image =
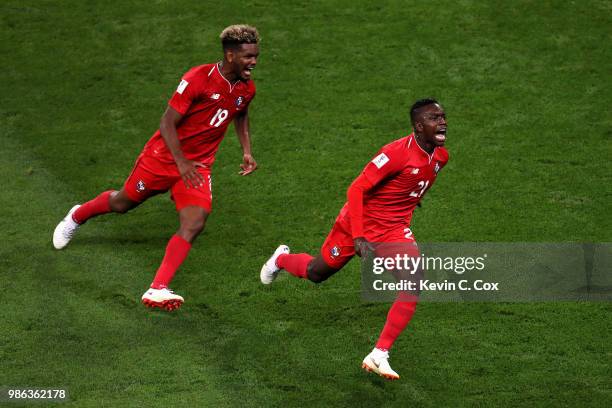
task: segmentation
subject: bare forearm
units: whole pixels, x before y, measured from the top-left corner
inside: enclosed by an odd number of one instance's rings
[[[250,137],[248,133],[243,134],[238,136],[241,146],[242,146],[243,154],[247,155],[251,155]]]
[[[179,139],[178,141],[178,136],[175,129],[164,128],[163,125],[160,129],[161,135],[165,142],[175,161],[176,162],[180,161],[185,159],[185,158],[181,149]]]
[[[257,169],[257,164],[251,153],[248,113],[245,112],[234,119],[234,123],[236,132],[243,151],[243,162],[240,166],[241,168],[240,175],[245,176],[250,174]]]
[[[186,160],[185,159],[177,133],[176,125],[180,119],[180,115],[176,112],[168,109],[162,117],[160,124],[160,133],[165,143],[172,155],[176,163]]]
[[[250,133],[249,130],[249,121],[248,116],[249,115],[246,114],[236,117],[235,122],[235,127],[237,135],[243,151],[243,154],[247,155],[251,155]]]

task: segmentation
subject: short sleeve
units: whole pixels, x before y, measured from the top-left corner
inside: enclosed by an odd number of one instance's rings
[[[194,70],[189,70],[182,78],[178,86],[168,104],[171,107],[182,115],[184,115],[192,104],[197,99],[198,93],[198,87],[197,77]]]
[[[403,169],[405,162],[404,158],[400,154],[399,152],[383,148],[365,167],[362,173],[370,182],[374,187],[382,181],[398,173]]]

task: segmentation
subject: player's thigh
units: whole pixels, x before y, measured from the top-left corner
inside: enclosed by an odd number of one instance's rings
[[[393,241],[381,242],[374,244],[374,257],[383,260],[379,262],[383,265],[393,265],[387,272],[392,274],[396,280],[407,280],[420,279],[422,272],[422,260],[420,256],[419,249],[415,241],[399,241]]]
[[[128,196],[124,186],[118,191],[114,192],[110,197],[109,202],[111,210],[118,213],[124,213],[140,205],[142,201],[134,201]]]
[[[166,165],[153,158],[146,156],[140,155],[137,160],[131,172],[119,193],[117,201],[130,202],[135,206],[153,196],[167,191],[176,181],[178,174],[171,174]]]
[[[417,302],[420,294],[420,282],[423,278],[423,274],[422,261],[419,248],[409,228],[401,228],[394,230],[389,230],[386,234],[381,237],[381,242],[375,243],[375,256],[378,258],[389,258],[400,262],[388,262],[395,266],[386,272],[391,274],[396,282],[414,282],[413,286],[416,290],[410,290],[398,291],[398,300],[402,301]]]
[[[336,271],[340,269],[353,258],[355,254],[354,241],[351,234],[348,229],[338,218],[325,240],[321,248],[321,260],[331,269]]]
[[[182,179],[177,180],[171,187],[171,197],[175,204],[176,209],[180,213],[182,209],[192,206],[199,207],[205,210],[207,216],[212,210],[212,180],[210,170],[206,168],[198,168],[198,172],[204,177],[205,182],[201,186],[195,187],[187,187]]]
[[[329,278],[342,268],[336,268],[329,266],[325,260],[323,259],[322,255],[318,255],[308,264],[307,271],[308,279],[313,282],[317,283],[321,283]]]
[[[186,230],[190,230],[199,233],[204,227],[207,218],[209,213],[202,207],[198,206],[187,206],[178,211],[179,215],[180,228]]]

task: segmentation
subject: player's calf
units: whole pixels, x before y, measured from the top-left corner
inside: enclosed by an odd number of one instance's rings
[[[327,280],[333,275],[340,270],[330,267],[324,260],[321,256],[317,256],[311,260],[308,264],[307,269],[307,279],[315,283],[321,283]]]
[[[200,207],[194,206],[190,206],[184,208],[179,211],[180,226],[177,234],[192,244],[197,237],[204,229],[208,213],[207,211]]]
[[[120,191],[116,191],[111,194],[109,198],[109,202],[110,210],[116,213],[123,214],[136,207],[140,204],[140,202],[134,201],[128,197],[123,187]]]
[[[314,257],[306,253],[293,254],[289,254],[289,248],[284,245],[280,245],[274,253],[263,266],[260,273],[260,278],[263,284],[270,284],[277,276],[281,269],[296,277],[309,280],[315,283],[320,283],[326,280],[340,269],[330,268],[320,256]]]

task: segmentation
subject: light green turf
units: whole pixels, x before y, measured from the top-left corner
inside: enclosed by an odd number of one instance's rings
[[[609,303],[483,304],[421,304],[407,332],[398,340],[391,361],[403,379],[392,384],[362,373],[359,366],[381,329],[389,305],[361,303],[357,261],[320,287],[283,276],[268,289],[258,282],[259,267],[281,241],[297,252],[318,250],[344,200],[347,186],[378,148],[408,131],[408,107],[415,98],[434,95],[442,101],[448,113],[450,161],[414,218],[414,232],[420,241],[564,241],[612,241],[611,44],[612,8],[607,1],[478,1],[410,2],[326,1],[304,2],[106,2],[5,0],[1,5],[0,173],[2,177],[0,232],[0,386],[68,386],[73,406],[339,406],[611,406],[612,325]],[[178,225],[170,199],[159,196],[127,216],[108,216],[87,222],[68,249],[59,253],[50,246],[52,229],[70,207],[106,189],[121,186],[143,144],[154,131],[169,96],[188,67],[216,60],[220,54],[216,36],[226,24],[243,21],[257,25],[262,33],[261,57],[254,75],[259,91],[251,109],[254,154],[261,168],[247,179],[237,176],[240,152],[233,130],[222,145],[214,171],[214,210],[206,228],[172,285],[187,301],[179,312],[170,314],[144,309],[138,302],[162,257],[165,243]]]

